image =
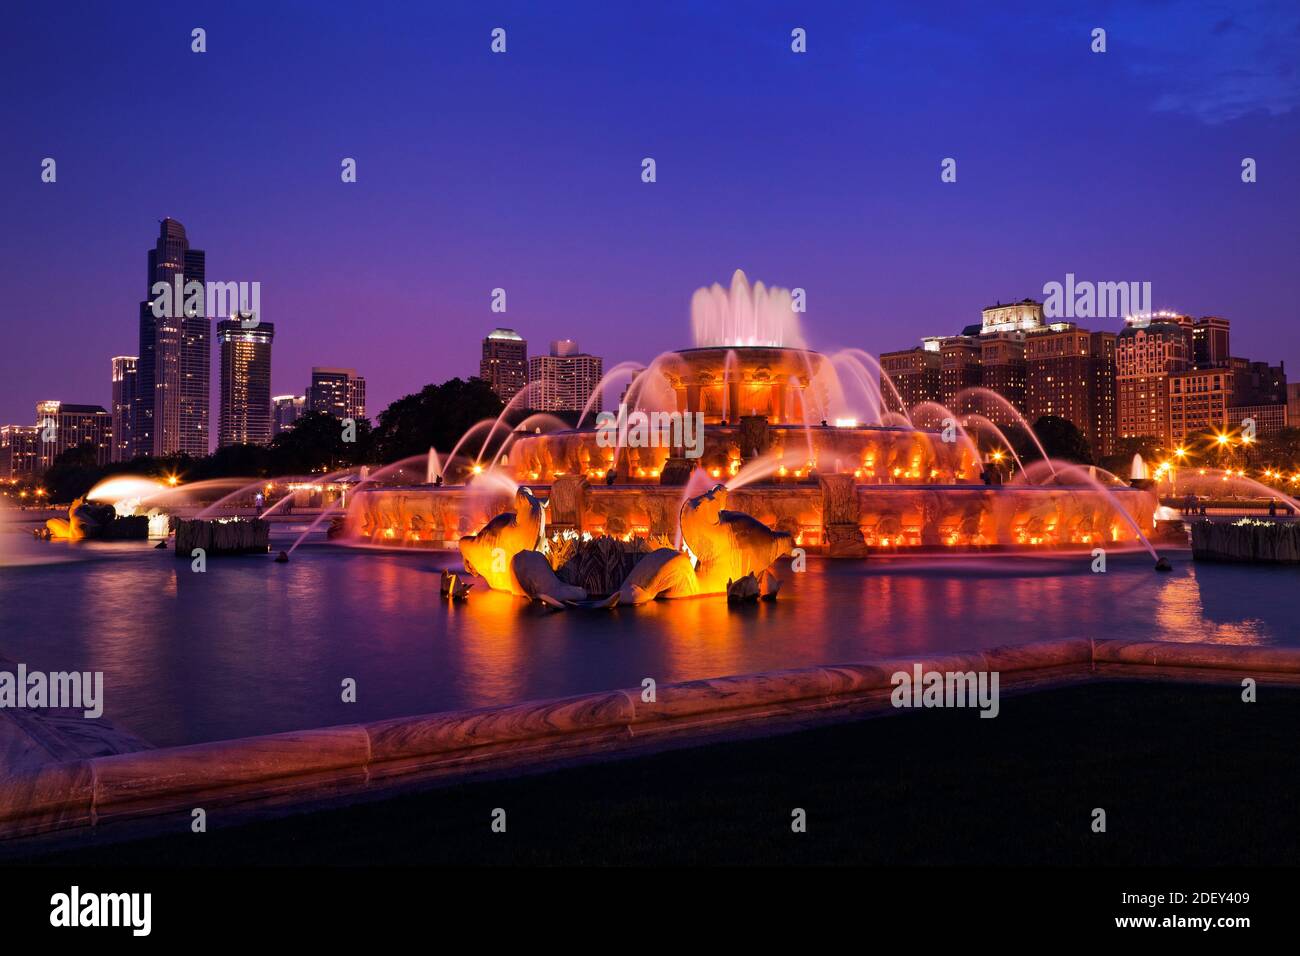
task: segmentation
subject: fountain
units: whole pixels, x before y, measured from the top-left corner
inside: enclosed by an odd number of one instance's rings
[[[684,502],[724,483],[725,509],[787,536],[790,546],[838,557],[930,551],[987,552],[1141,547],[1154,526],[1155,495],[1142,481],[1105,488],[1084,471],[1047,460],[1041,468],[1020,463],[1018,479],[1002,468],[1016,453],[983,414],[903,408],[896,390],[870,354],[851,348],[827,356],[808,348],[789,292],[747,281],[738,270],[727,290],[718,285],[696,291],[691,304],[694,347],[658,355],[646,367],[623,363],[619,375],[635,374],[624,395],[626,413],[643,412],[651,419],[650,441],[610,444],[590,414],[578,429],[547,420],[530,429],[508,428],[500,417],[477,424],[441,462],[442,483],[396,486],[373,482],[350,497],[343,538],[354,543],[452,548],[509,508],[514,488],[525,485],[546,506],[545,529],[551,535],[577,534],[626,542],[684,542],[696,556],[682,512]],[[690,415],[702,424],[702,439],[692,445],[660,439],[653,422]],[[487,433],[464,483],[452,483],[451,464],[468,439]],[[709,590],[751,573],[739,566],[705,571]],[[504,440],[489,454],[494,437]]]

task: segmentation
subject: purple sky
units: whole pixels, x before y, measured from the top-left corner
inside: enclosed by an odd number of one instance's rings
[[[277,326],[272,391],[301,393],[312,365],[354,365],[369,381],[370,413],[431,381],[476,373],[481,336],[497,324],[518,328],[535,352],[565,336],[614,363],[688,345],[691,292],[743,267],[752,280],[808,290],[807,338],[815,346],[893,350],[976,321],[982,305],[1037,295],[1048,280],[1151,281],[1156,306],[1231,318],[1235,354],[1286,363],[1300,380],[1300,9],[1293,4],[1126,4],[1051,15],[1038,3],[980,6],[803,5],[573,4],[464,5],[450,13],[432,4],[27,4],[3,12],[0,275],[8,319],[0,361],[0,422],[31,423],[38,399],[108,404],[110,355],[134,354],[146,256],[162,216],[177,217],[206,256],[209,280],[261,281],[263,317]],[[341,158],[357,158],[359,183],[340,183]],[[807,28],[809,53],[790,52],[790,29]],[[1092,27],[1108,29],[1108,53],[1089,52]],[[940,183],[940,160],[958,159],[958,183]],[[1240,182],[1242,157],[1258,160],[1259,183]],[[490,312],[490,290],[507,289],[509,313]],[[207,29],[208,53],[190,53],[192,27]],[[489,32],[508,30],[508,53],[491,54]],[[57,159],[58,183],[40,183],[40,161]],[[658,183],[639,181],[644,156],[658,161]]]

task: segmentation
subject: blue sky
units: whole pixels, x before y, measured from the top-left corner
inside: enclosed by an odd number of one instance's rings
[[[301,393],[312,365],[353,365],[369,379],[371,412],[428,382],[476,372],[480,337],[498,323],[519,328],[535,351],[568,336],[613,364],[688,344],[690,293],[743,267],[752,279],[808,290],[807,337],[814,346],[893,350],[976,321],[982,305],[1034,295],[1069,272],[1092,281],[1151,281],[1157,306],[1232,318],[1234,353],[1300,365],[1300,183],[1300,8],[1293,4],[728,4],[230,3],[212,4],[9,4],[3,14],[0,275],[10,319],[0,360],[0,422],[31,422],[38,399],[107,404],[109,356],[134,352],[146,253],[165,214],[180,219],[208,259],[208,279],[261,281],[264,318],[277,324],[273,391]],[[341,158],[357,158],[358,183],[340,183]],[[488,310],[493,287],[508,290],[507,315]],[[57,158],[58,183],[40,183],[40,161]],[[1240,182],[1241,158],[1257,159],[1259,182]],[[791,28],[807,29],[808,53],[790,52]],[[958,159],[958,182],[940,183],[942,158]],[[489,52],[492,28],[507,29],[507,54]],[[208,53],[190,52],[190,30],[207,29]],[[1107,53],[1089,51],[1092,28],[1107,29]],[[640,182],[641,158],[656,159],[658,182]]]

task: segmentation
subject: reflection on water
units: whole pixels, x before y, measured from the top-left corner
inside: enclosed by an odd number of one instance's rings
[[[1091,558],[883,559],[864,562],[811,561],[807,574],[782,573],[786,580],[778,602],[732,608],[716,597],[604,611],[550,612],[505,594],[475,587],[466,603],[447,604],[438,597],[439,571],[459,561],[451,554],[358,552],[323,546],[303,547],[286,566],[261,557],[212,560],[205,574],[191,573],[188,562],[142,544],[76,545],[27,541],[21,553],[78,559],[67,563],[9,565],[0,569],[0,655],[46,670],[85,669],[105,671],[106,715],[157,744],[190,742],[628,687],[653,676],[658,682],[1063,637],[1107,637],[1236,643],[1300,643],[1288,620],[1291,570],[1191,564],[1184,554],[1171,574],[1155,575],[1146,557],[1111,557],[1108,574],[1090,573]],[[341,703],[343,679],[357,679],[358,703]]]

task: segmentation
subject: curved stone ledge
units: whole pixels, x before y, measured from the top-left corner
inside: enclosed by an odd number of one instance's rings
[[[634,707],[626,692],[616,691],[555,700],[525,703],[502,708],[492,708],[392,719],[365,725],[371,748],[370,760],[375,763],[444,753],[486,745],[515,742],[541,737],[624,726],[635,719]]]
[[[831,692],[831,682],[821,667],[707,679],[657,686],[655,702],[642,702],[639,691],[628,691],[635,701],[633,723],[758,707],[828,696]]]
[[[263,785],[264,790],[284,790],[276,781],[288,781],[288,789],[352,769],[363,775],[369,760],[369,740],[364,727],[351,725],[168,748],[91,759],[94,778],[94,805],[97,818],[181,804],[201,793],[205,794]]]
[[[1090,664],[1093,659],[1093,642],[1087,639],[1062,639],[1021,645],[1001,646],[984,651],[982,655],[986,669],[1002,673],[1074,664]]]
[[[1112,663],[1171,667],[1206,668],[1293,674],[1300,673],[1300,648],[1266,647],[1193,643],[1151,642],[1130,642],[1115,640],[1099,640],[1095,642],[1094,659],[1095,663]]]
[[[91,761],[78,760],[49,764],[0,778],[0,836],[15,836],[87,825],[93,822],[94,793]]]
[[[305,800],[330,792],[361,790],[424,774],[458,775],[479,768],[539,763],[564,756],[624,748],[641,735],[705,732],[783,714],[800,715],[835,709],[850,713],[887,709],[894,673],[995,670],[1011,676],[1003,684],[1048,683],[1101,668],[1095,676],[1147,674],[1195,679],[1208,673],[1253,671],[1264,676],[1300,674],[1300,649],[1075,639],[1064,639],[963,654],[850,663],[659,685],[654,703],[642,701],[640,688],[467,711],[425,715],[48,764],[0,779],[0,836],[16,836],[137,816],[162,815],[183,807],[250,802],[267,805]]]

